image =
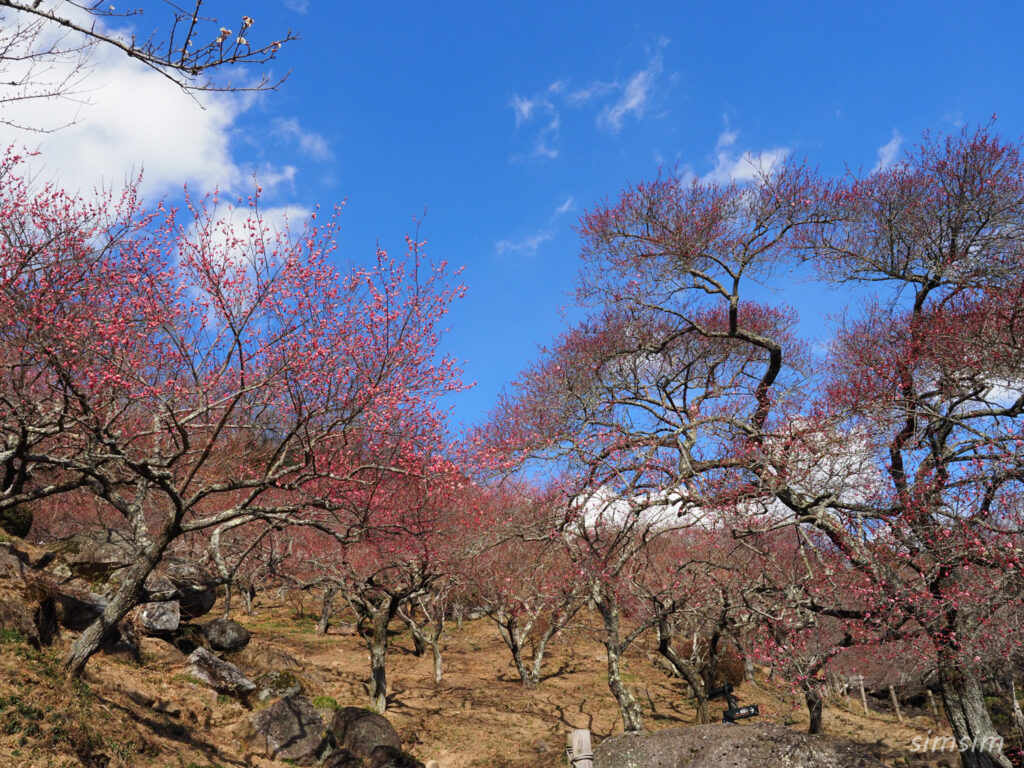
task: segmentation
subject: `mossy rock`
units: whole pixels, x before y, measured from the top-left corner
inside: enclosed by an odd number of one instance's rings
[[[301,679],[293,672],[285,670],[272,670],[263,673],[254,679],[254,683],[257,687],[257,697],[260,702],[266,702],[274,698],[281,698],[299,695],[304,692],[305,687]]]

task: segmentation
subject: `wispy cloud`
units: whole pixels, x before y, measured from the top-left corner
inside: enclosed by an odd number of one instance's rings
[[[529,122],[533,115],[536,102],[530,99],[524,98],[517,94],[512,97],[511,105],[515,114],[515,121],[517,130],[523,123]]]
[[[878,162],[873,170],[877,172],[885,169],[892,165],[897,158],[903,141],[903,136],[894,128],[891,140],[879,148],[877,153]]]
[[[558,96],[565,87],[565,81],[555,80],[543,92],[532,97],[525,97],[515,94],[510,103],[515,115],[515,124],[517,131],[522,126],[532,122],[535,118],[542,123],[533,136],[533,146],[529,156],[536,158],[547,159],[557,158],[559,153],[557,145],[561,123],[560,114],[552,98]]]
[[[786,146],[757,151],[750,150],[738,151],[736,146],[740,131],[726,128],[717,139],[714,156],[714,168],[703,178],[716,183],[743,182],[750,181],[771,171],[774,166],[784,161],[791,151]]]
[[[284,0],[285,7],[300,14],[306,14],[309,9],[309,0]]]
[[[599,128],[613,134],[618,133],[630,119],[638,120],[649,114],[662,81],[660,77],[663,70],[662,51],[668,43],[668,39],[660,38],[644,69],[634,72],[626,81],[594,79],[584,87],[572,87],[569,80],[562,78],[555,80],[542,90],[530,95],[514,94],[509,103],[514,115],[516,131],[528,125],[533,125],[532,146],[528,153],[517,155],[516,160],[527,157],[550,159],[558,157],[562,113],[565,109],[596,111],[595,122]]]
[[[581,106],[593,100],[601,98],[619,87],[618,83],[613,81],[609,82],[595,81],[587,86],[570,92],[567,97],[567,102],[572,106]]]
[[[564,215],[572,210],[575,204],[575,200],[573,195],[570,195],[561,205],[556,208],[555,213],[556,216]]]
[[[496,253],[499,257],[509,255],[516,255],[529,258],[534,256],[541,244],[553,238],[553,233],[549,231],[545,230],[529,236],[521,240],[517,241],[506,239],[499,241],[495,244]]]
[[[646,112],[659,75],[663,68],[661,52],[668,42],[666,38],[660,38],[656,51],[648,63],[647,67],[633,74],[625,84],[620,95],[614,103],[605,106],[597,118],[598,126],[616,133],[622,129],[625,119],[631,115],[637,119],[642,118]]]
[[[303,130],[297,118],[279,118],[274,119],[272,123],[272,132],[276,135],[287,139],[295,143],[300,152],[318,160],[326,160],[331,159],[333,155],[325,139],[319,134]]]
[[[598,125],[617,133],[621,130],[627,116],[632,115],[638,119],[642,118],[647,107],[649,95],[654,86],[655,78],[661,68],[660,61],[656,65],[641,71],[631,77],[617,101],[613,104],[606,106],[598,116],[597,121]]]

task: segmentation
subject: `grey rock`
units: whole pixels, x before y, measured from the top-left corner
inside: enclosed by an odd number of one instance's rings
[[[289,760],[298,765],[315,765],[329,745],[325,738],[324,724],[309,699],[297,696],[284,698],[267,708],[250,716],[249,721],[252,733],[247,740],[263,748],[267,756],[276,760]]]
[[[222,660],[209,651],[203,648],[198,648],[188,657],[189,669],[190,673],[221,693],[238,697],[243,699],[257,688],[237,667],[230,663]]]
[[[178,629],[180,622],[180,608],[177,600],[157,603],[147,603],[140,606],[138,612],[139,626],[144,633],[150,635],[159,635],[173,632]]]
[[[769,723],[753,723],[734,725],[723,724],[676,728],[653,732],[627,733],[605,739],[594,749],[594,768],[719,768],[724,765],[733,768],[763,768],[767,766],[785,766],[789,768],[883,768],[884,764],[868,753],[863,746],[825,735],[809,735],[791,730],[783,726]]]
[[[253,681],[257,689],[257,697],[260,702],[266,702],[273,698],[280,698],[299,695],[304,692],[304,687],[301,681],[292,671],[268,671],[256,677]]]
[[[348,750],[360,758],[369,758],[376,747],[385,746],[401,751],[401,740],[397,732],[387,719],[382,716],[358,707],[346,707],[337,711],[330,725],[329,729],[339,747]]]
[[[184,593],[179,599],[182,618],[188,620],[207,614],[213,607],[216,601],[216,589],[205,586],[210,580],[210,574],[195,562],[186,558],[165,554],[158,566],[158,573],[165,578],[175,587]]]
[[[240,650],[248,644],[250,639],[250,633],[240,624],[232,620],[224,619],[217,619],[210,622],[203,627],[203,631],[212,649],[227,652]]]
[[[137,548],[133,539],[129,533],[114,528],[83,533],[54,542],[53,548],[63,559],[75,576],[90,579],[105,579],[110,577],[113,573],[134,563],[137,556]]]
[[[106,598],[87,589],[84,584],[76,580],[60,586],[59,591],[53,595],[57,619],[60,625],[74,631],[82,631],[91,624],[102,614],[109,602]]]

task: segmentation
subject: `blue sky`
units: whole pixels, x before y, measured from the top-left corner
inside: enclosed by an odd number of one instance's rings
[[[465,378],[478,384],[454,402],[456,421],[472,422],[488,410],[498,392],[560,330],[579,262],[574,224],[584,209],[669,165],[721,179],[743,171],[742,158],[790,154],[837,174],[847,165],[868,169],[912,146],[923,130],[950,131],[1000,115],[995,130],[1011,138],[1024,134],[1024,49],[1019,42],[1024,6],[1018,2],[702,3],[339,3],[320,0],[263,0],[260,4],[210,1],[223,24],[246,13],[256,20],[249,37],[265,41],[290,27],[303,37],[284,50],[273,71],[293,70],[281,90],[250,99],[210,97],[203,112],[125,59],[101,55],[92,75],[89,105],[78,108],[79,124],[66,132],[26,140],[41,147],[49,173],[83,186],[98,175],[116,180],[118,169],[145,167],[149,196],[176,195],[181,183],[242,191],[254,172],[267,190],[267,204],[296,214],[347,199],[338,253],[342,263],[370,258],[376,243],[399,250],[414,218],[428,211],[421,229],[430,257],[463,266],[468,295],[451,311],[444,349],[464,362]],[[808,333],[821,333],[821,318],[843,299],[798,283],[784,288],[778,298],[800,308]]]

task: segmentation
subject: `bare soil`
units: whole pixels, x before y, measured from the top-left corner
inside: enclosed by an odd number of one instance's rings
[[[66,633],[56,647],[36,652],[12,637],[0,638],[0,766],[116,768],[228,768],[233,765],[266,768],[283,765],[246,753],[235,732],[250,713],[241,703],[217,694],[188,676],[182,654],[164,641],[146,638],[139,661],[124,655],[99,655],[91,661],[83,682],[66,681],[59,671],[59,657],[72,638]],[[492,623],[483,619],[450,626],[441,685],[433,685],[430,653],[417,658],[409,634],[397,631],[390,644],[388,717],[401,735],[406,749],[423,761],[436,760],[441,768],[551,768],[565,765],[566,733],[573,728],[590,728],[596,742],[622,729],[619,713],[607,688],[603,648],[584,626],[564,633],[549,649],[543,683],[534,690],[524,689]],[[366,705],[369,654],[353,626],[342,622],[325,636],[315,634],[315,621],[293,602],[277,602],[264,595],[258,600],[254,616],[232,615],[250,630],[254,639],[238,661],[241,666],[259,655],[265,661],[285,653],[297,659],[309,698],[323,697],[317,704]],[[919,766],[947,764],[942,755],[925,756],[912,751],[913,738],[946,733],[925,716],[908,717],[903,724],[884,712],[864,715],[859,701],[826,703],[825,732],[849,738],[890,765]],[[639,643],[625,659],[625,680],[642,703],[646,727],[653,729],[694,724],[694,707],[682,694],[682,686],[652,664],[653,647]],[[763,720],[806,730],[807,712],[785,687],[765,681],[762,669],[757,687],[745,685],[736,690],[741,703],[759,703]]]

